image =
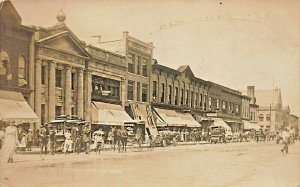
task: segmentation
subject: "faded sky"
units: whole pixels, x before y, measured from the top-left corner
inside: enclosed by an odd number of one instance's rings
[[[62,8],[67,16],[66,24],[79,38],[89,43],[95,42],[97,38],[92,38],[93,35],[102,35],[102,41],[120,39],[123,31],[129,31],[129,34],[147,42],[153,42],[155,46],[154,58],[158,59],[159,63],[176,69],[181,65],[189,64],[195,75],[203,79],[212,81],[237,90],[245,90],[247,85],[254,85],[257,90],[266,89],[272,89],[273,84],[282,89],[283,105],[290,105],[292,112],[300,116],[300,12],[300,0],[232,0],[216,1],[212,0],[194,1],[186,1],[162,0],[158,1],[117,0],[113,1],[103,0],[11,0],[23,19],[23,24],[48,27],[56,24],[56,13]]]

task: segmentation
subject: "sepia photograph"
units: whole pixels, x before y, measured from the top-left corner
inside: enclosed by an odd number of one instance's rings
[[[183,187],[300,187],[300,0],[90,0],[0,0],[0,187]]]

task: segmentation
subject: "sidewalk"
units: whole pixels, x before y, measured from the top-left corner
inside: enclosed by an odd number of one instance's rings
[[[17,154],[40,154],[40,148],[38,147],[34,147],[33,146],[32,151],[16,151]],[[194,145],[209,144],[210,144],[210,142],[206,142],[202,141],[203,142],[196,142],[198,143],[190,142],[177,142],[177,145],[175,146],[179,146]],[[148,144],[144,144],[143,143],[142,148],[145,149],[149,148],[149,145]],[[166,148],[171,147],[175,147],[172,145],[170,145]],[[160,147],[158,147],[153,148],[156,149]],[[58,153],[56,154],[62,154],[60,153],[62,152]],[[161,148],[163,148],[162,146]],[[49,152],[49,149],[48,150]]]

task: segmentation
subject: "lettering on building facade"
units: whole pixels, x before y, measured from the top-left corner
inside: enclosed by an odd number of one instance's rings
[[[85,65],[85,60],[82,58],[66,54],[62,52],[53,50],[52,49],[40,48],[39,47],[38,53],[46,56],[62,60],[82,65]]]

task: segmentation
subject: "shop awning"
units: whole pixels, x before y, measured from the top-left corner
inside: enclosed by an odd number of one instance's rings
[[[243,120],[244,126],[244,130],[252,130],[253,129],[258,131],[261,127],[257,124],[253,123],[252,123],[248,121]]]
[[[10,122],[15,121],[17,125],[18,124],[36,122],[40,121],[39,120],[38,116],[35,114],[26,101],[23,96],[20,92],[0,90],[0,121]]]
[[[213,122],[214,120],[213,125],[215,126],[219,126],[229,130],[231,130],[230,126],[229,126],[225,123],[223,119],[219,118],[212,118]]]
[[[170,110],[166,109],[155,108],[155,110],[157,113],[161,118],[167,125],[168,126],[181,126],[192,127],[196,128],[197,127],[201,127],[201,125],[193,118],[191,114],[185,113],[181,113],[174,110]]]
[[[134,123],[134,121],[126,112],[123,108],[122,106],[114,104],[99,102],[92,102],[92,124],[108,125],[119,126],[123,126],[125,122],[127,123],[131,122]]]

